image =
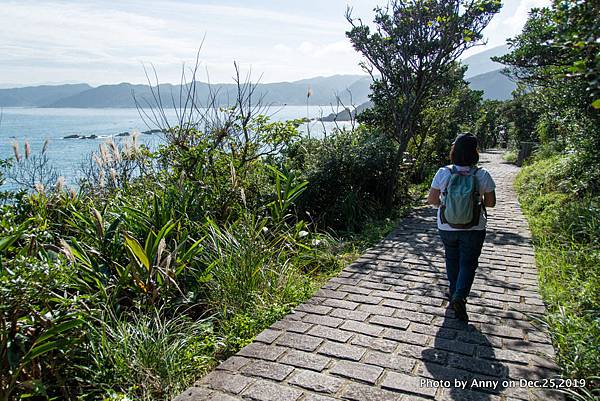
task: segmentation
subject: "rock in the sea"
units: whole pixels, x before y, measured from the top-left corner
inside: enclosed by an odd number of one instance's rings
[[[128,132],[123,132],[116,135],[118,137],[125,137],[130,136],[130,133]]]
[[[161,129],[150,129],[152,130],[143,131],[142,134],[150,135],[151,134],[163,132],[162,131]]]
[[[76,134],[71,134],[73,135],[68,135],[62,138],[65,139],[75,139],[80,138],[80,135]]]
[[[80,139],[94,139],[98,138],[98,136],[94,134],[92,134],[88,136],[80,136]]]

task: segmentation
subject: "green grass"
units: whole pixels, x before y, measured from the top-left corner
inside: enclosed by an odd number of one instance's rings
[[[565,378],[587,378],[591,388],[600,386],[597,376],[600,371],[600,199],[597,194],[584,194],[577,192],[568,171],[572,163],[572,156],[553,156],[546,159],[539,159],[522,170],[517,177],[516,184],[520,202],[527,217],[534,237],[541,292],[547,307],[546,321],[556,350],[556,360]],[[581,392],[572,396],[577,399],[596,399]]]
[[[510,163],[512,164],[516,163],[518,156],[518,151],[516,150],[508,150],[502,155],[502,159],[508,163]]]

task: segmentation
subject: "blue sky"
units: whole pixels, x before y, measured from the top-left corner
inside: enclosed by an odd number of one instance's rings
[[[287,81],[317,76],[362,73],[358,64],[360,57],[352,48],[345,36],[348,25],[344,16],[347,5],[354,7],[354,14],[370,22],[375,5],[387,3],[382,0],[292,0],[198,1],[186,0],[80,1],[2,0],[0,18],[0,84],[28,84],[74,82],[86,82],[94,85],[123,82],[140,83],[146,81],[142,65],[152,63],[156,68],[161,82],[179,82],[182,63],[191,64],[200,45],[205,37],[201,52],[202,72],[200,79],[207,80],[207,71],[211,82],[231,82],[234,59],[246,70],[251,68],[253,77],[262,76],[261,82]],[[547,5],[550,0],[508,0],[486,30],[489,47],[500,45],[520,31],[530,8]],[[486,49],[481,46],[469,51],[468,55]]]

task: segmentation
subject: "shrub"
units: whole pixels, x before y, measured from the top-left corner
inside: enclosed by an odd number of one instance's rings
[[[360,230],[368,218],[383,218],[393,213],[392,209],[403,203],[407,194],[407,181],[402,181],[394,197],[394,205],[386,205],[386,189],[393,174],[393,163],[396,147],[389,139],[362,128],[351,131],[342,130],[321,140],[314,139],[299,141],[285,153],[290,167],[299,169],[309,184],[307,189],[297,202],[301,213],[309,213],[321,226],[345,230]]]

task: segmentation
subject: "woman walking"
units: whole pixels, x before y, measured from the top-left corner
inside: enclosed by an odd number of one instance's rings
[[[437,215],[437,224],[444,246],[447,277],[449,282],[449,293],[450,305],[454,310],[458,319],[468,322],[466,303],[474,278],[486,233],[487,216],[485,208],[495,206],[496,201],[494,181],[487,170],[477,167],[479,159],[477,138],[471,134],[465,133],[458,136],[451,147],[450,158],[453,164],[440,168],[434,177],[428,197],[428,203],[439,207]]]

